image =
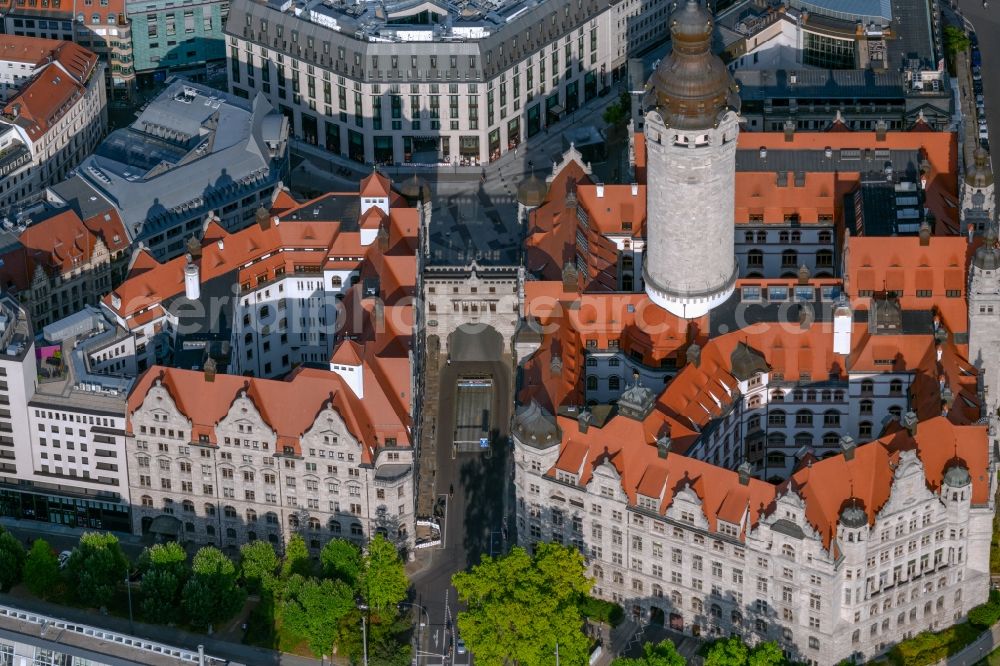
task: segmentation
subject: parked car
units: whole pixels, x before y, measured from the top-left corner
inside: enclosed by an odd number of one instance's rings
[[[456,647],[455,651],[457,655],[464,655],[468,652],[465,644],[464,639],[458,639],[456,643]]]
[[[979,138],[982,140],[988,140],[989,136],[988,129],[986,126],[981,126],[979,130]]]
[[[981,67],[982,62],[981,54],[977,47],[973,47],[971,54],[971,62],[972,66],[977,67]]]
[[[967,34],[969,39],[972,47],[975,48],[978,46],[978,39],[977,35],[975,31],[971,31]]]
[[[983,94],[983,85],[981,80],[973,80],[973,89],[975,94]]]

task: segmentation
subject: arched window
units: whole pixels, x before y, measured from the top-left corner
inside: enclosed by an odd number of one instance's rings
[[[247,333],[245,334],[244,339],[245,344],[250,345],[253,341],[253,337],[252,333]]]
[[[265,521],[267,524],[274,525],[278,524],[278,517],[276,513],[272,512],[267,512],[265,515]]]
[[[844,398],[844,391],[839,389],[834,391],[833,400],[836,402],[843,402]]]
[[[341,276],[336,275],[331,278],[331,286],[335,288],[341,287],[343,282]]]
[[[691,607],[694,612],[699,614],[704,612],[704,605],[702,599],[697,597],[693,597],[691,601]]]
[[[786,413],[782,410],[771,410],[768,415],[768,425],[772,427],[784,427],[786,423]]]
[[[832,401],[832,391],[826,389],[821,392],[821,401],[825,403]]]
[[[813,416],[812,412],[806,409],[796,411],[796,425],[799,426],[806,426],[804,427],[812,426],[813,422]]]
[[[860,391],[862,395],[872,395],[874,392],[874,381],[870,379],[866,379],[861,382],[860,387]]]
[[[678,609],[682,609],[683,602],[682,595],[677,591],[672,591],[670,595],[671,603]]]
[[[746,231],[744,235],[745,237],[745,242],[751,245],[754,241],[754,232],[752,231]]]
[[[806,390],[806,402],[816,402],[817,396],[816,390],[811,389]]]
[[[228,505],[224,507],[224,514],[225,518],[230,519],[234,519],[238,516],[236,510],[232,505]]]
[[[351,523],[351,536],[363,536],[363,530],[361,524],[357,522]]]
[[[598,386],[598,378],[595,376],[588,376],[586,381],[587,383],[587,390],[594,391],[592,390],[597,390]]]
[[[341,534],[342,528],[340,523],[336,518],[331,518],[328,525],[330,530],[334,534]]]
[[[756,430],[760,428],[760,415],[752,415],[748,420],[748,424],[747,426],[748,430]]]
[[[804,432],[800,432],[795,434],[795,443],[796,447],[808,446],[812,446],[813,442],[813,437],[811,433]]]
[[[799,402],[803,401],[803,391],[800,389],[794,389],[792,393],[793,401]]]
[[[756,408],[761,406],[762,400],[759,394],[755,394],[750,397],[748,401],[748,408]]]
[[[786,440],[784,433],[776,432],[768,433],[767,440],[768,447],[784,447]]]
[[[229,539],[235,539],[237,535],[236,530],[237,529],[231,527],[226,529],[226,537]]]
[[[825,230],[819,232],[819,244],[829,244],[833,242],[833,236],[831,231]]]
[[[779,243],[786,244],[789,242],[790,235],[787,230],[779,231]]]
[[[824,427],[840,427],[841,417],[839,412],[835,410],[826,410],[824,413]]]
[[[784,467],[786,461],[786,457],[784,453],[780,451],[770,451],[767,456],[767,466]]]
[[[144,507],[153,507],[153,499],[147,495],[143,495],[141,499],[141,505]]]
[[[771,394],[771,402],[784,402],[784,392],[780,390],[774,390]]]
[[[311,516],[308,520],[308,529],[315,531],[321,530],[321,524],[319,519]]]
[[[599,580],[603,580],[604,576],[602,567],[596,566],[593,569],[594,577]]]
[[[214,526],[212,525],[207,525],[206,528],[206,534],[209,536],[214,536],[216,532]]]
[[[191,533],[195,532],[195,527],[194,523],[189,521],[185,523],[185,531],[189,533]]]
[[[798,264],[798,256],[797,251],[793,250],[786,250],[782,252],[782,267],[789,268],[796,267]]]
[[[270,307],[267,305],[262,305],[260,312],[260,318],[263,319],[270,317]]]
[[[791,232],[791,237],[790,239],[791,243],[796,244],[801,242],[801,232],[796,230]]]
[[[765,243],[767,240],[767,232],[759,229],[756,233],[757,241],[759,243]]]
[[[253,523],[257,522],[258,518],[256,511],[252,509],[247,509],[246,514],[246,519],[247,523]]]
[[[888,410],[891,417],[897,420],[899,420],[901,416],[902,412],[902,408],[897,405],[892,405]]]
[[[783,544],[781,549],[782,555],[790,559],[795,560],[795,549],[791,545],[787,544]]]
[[[832,446],[836,446],[839,442],[840,438],[837,432],[826,432],[823,437],[823,445],[828,447]]]
[[[270,533],[268,536],[268,541],[273,544],[277,544],[278,542],[278,537],[275,533]]]
[[[898,379],[893,379],[890,383],[890,387],[889,391],[890,395],[902,395],[903,391],[903,384],[902,380]]]
[[[872,437],[873,431],[873,427],[872,422],[868,421],[864,421],[859,423],[859,438],[868,438]]]
[[[663,598],[663,589],[661,585],[657,584],[653,584],[652,589],[652,593],[655,598]]]
[[[620,378],[616,374],[608,378],[608,388],[613,391],[620,390]]]
[[[871,415],[873,412],[873,408],[874,404],[873,400],[865,398],[859,401],[859,413],[862,415]]]
[[[748,268],[759,268],[764,265],[763,256],[763,252],[759,250],[750,250],[747,254],[747,262]]]
[[[192,513],[196,510],[193,502],[189,500],[184,500],[182,503],[182,510],[188,513]]]
[[[215,505],[210,503],[206,503],[204,509],[205,507],[205,516],[216,516],[216,509]]]
[[[722,611],[721,607],[717,604],[713,603],[710,607],[710,613],[711,617],[717,619],[721,619],[722,615]]]
[[[300,524],[300,521],[298,516],[294,514],[288,516],[288,524],[290,528],[295,529],[299,528]]]
[[[256,532],[254,531],[249,531],[247,535],[247,538],[248,542],[252,542],[257,540],[258,537]]]

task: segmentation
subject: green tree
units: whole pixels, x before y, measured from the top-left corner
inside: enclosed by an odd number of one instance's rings
[[[87,532],[81,536],[78,545],[73,551],[66,566],[67,579],[75,582],[75,593],[77,601],[92,607],[103,607],[109,604],[119,584],[125,580],[128,573],[129,565],[116,536],[107,533]]]
[[[325,545],[320,554],[320,559],[323,575],[329,578],[342,581],[356,590],[362,569],[362,553],[353,543],[343,539],[335,539],[330,541]]]
[[[627,92],[623,92],[617,101],[610,104],[605,110],[602,115],[603,120],[609,125],[616,126],[622,126],[626,125],[631,117],[631,95]]]
[[[0,535],[0,590],[7,592],[16,584],[20,582],[26,558],[24,545],[15,537],[4,529]]]
[[[405,599],[409,585],[404,566],[396,546],[379,534],[370,543],[364,556],[361,577],[361,588],[365,601],[375,613],[382,613],[396,606]]]
[[[305,640],[315,656],[331,653],[331,649],[338,635],[342,619],[355,608],[353,590],[343,581],[321,580],[294,575],[287,582],[280,612],[284,628]]]
[[[241,576],[250,592],[255,593],[272,590],[276,579],[276,574],[281,563],[273,547],[270,542],[258,540],[241,545]]]
[[[205,546],[198,551],[193,560],[191,577],[184,586],[182,594],[182,606],[192,626],[203,627],[231,618],[241,608],[245,598],[245,592],[237,586],[237,572],[234,563],[220,550],[211,546]]]
[[[313,570],[313,566],[306,543],[301,535],[295,534],[289,540],[285,550],[284,559],[281,570],[281,579],[286,580],[296,574],[306,577],[310,576]]]
[[[406,666],[411,663],[412,654],[408,639],[408,632],[412,629],[408,616],[399,614],[394,609],[381,615],[373,615],[369,612],[365,613],[367,628],[369,666]],[[363,653],[361,627],[361,611],[353,610],[341,621],[341,629],[337,640],[338,652],[345,655],[354,663],[360,663]]]
[[[747,661],[748,666],[778,666],[787,662],[781,649],[775,641],[769,641],[758,645],[750,651]]]
[[[951,56],[968,49],[971,43],[971,41],[964,31],[957,26],[949,25],[944,28],[943,34],[945,50]]]
[[[712,645],[707,654],[704,662],[705,666],[744,666],[747,662],[749,651],[746,645],[739,638],[731,637],[731,638],[718,641]]]
[[[164,623],[174,621],[178,618],[182,591],[190,571],[187,562],[187,554],[183,547],[175,541],[162,544],[157,544],[143,552],[142,561],[144,572],[141,585],[142,600],[140,606],[144,617],[151,622]]]
[[[563,663],[586,663],[588,656],[588,640],[581,631],[582,619],[579,603],[593,583],[585,576],[585,563],[579,551],[556,544],[540,544],[533,557],[519,546],[504,557],[495,559],[486,557],[470,571],[457,573],[452,579],[460,600],[468,604],[468,609],[458,614],[457,623],[462,635],[481,666],[502,666],[513,662],[523,666],[551,664],[553,650],[558,641]]]
[[[60,581],[58,560],[50,545],[44,539],[36,539],[28,553],[23,572],[23,580],[32,594],[44,599],[52,596],[58,588]]]
[[[646,643],[644,647],[644,656],[639,658],[617,658],[611,666],[684,666],[687,662],[677,651],[671,640],[666,639],[658,644]]]

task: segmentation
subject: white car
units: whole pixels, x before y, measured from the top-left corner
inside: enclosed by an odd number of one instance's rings
[[[983,140],[988,140],[989,136],[987,127],[983,126],[984,127],[980,127],[979,134],[979,138]]]
[[[464,655],[467,653],[467,649],[465,643],[463,639],[457,639],[455,651],[457,655]]]

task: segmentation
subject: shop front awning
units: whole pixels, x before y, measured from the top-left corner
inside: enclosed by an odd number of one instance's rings
[[[564,108],[560,105],[557,104],[547,109],[547,112],[553,114],[560,115],[564,112]]]

